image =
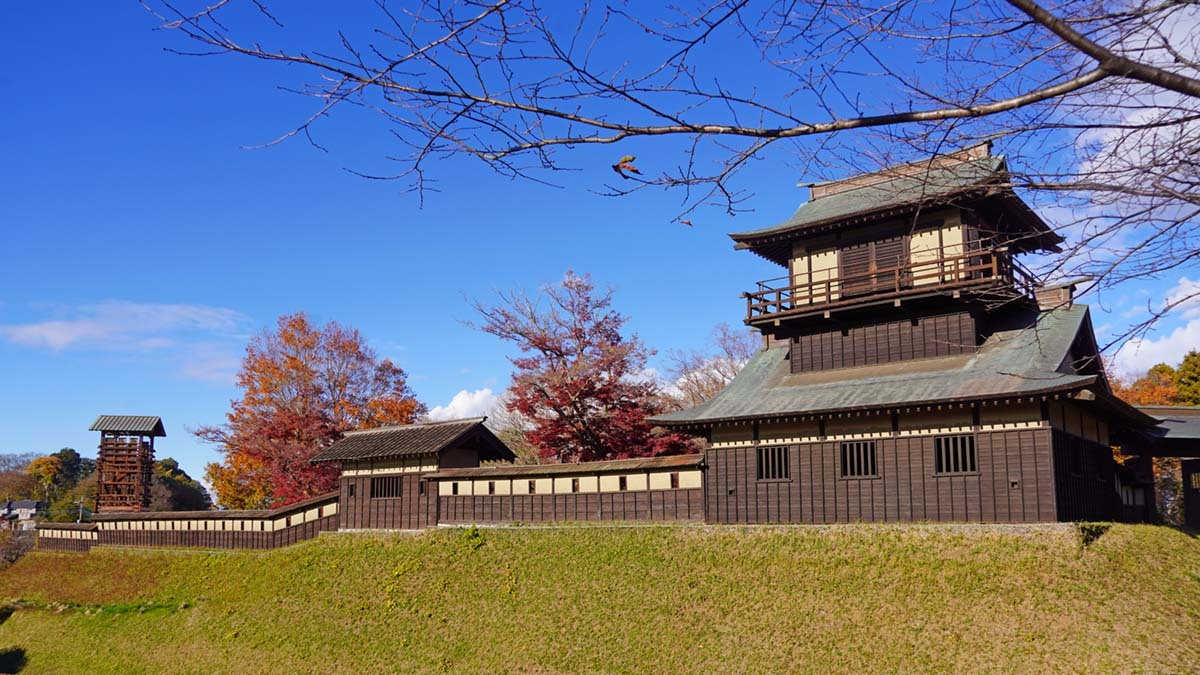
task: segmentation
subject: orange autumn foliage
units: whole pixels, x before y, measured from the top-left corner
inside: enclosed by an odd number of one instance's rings
[[[331,465],[310,465],[307,459],[351,430],[412,422],[427,410],[408,387],[406,373],[388,359],[380,359],[356,330],[331,322],[318,329],[304,313],[280,317],[275,330],[262,333],[249,343],[237,381],[244,395],[233,403],[226,426],[198,429],[197,434],[220,445],[225,461],[207,466],[206,475],[222,505],[232,508],[257,508],[279,506],[332,490],[336,485],[337,468]]]
[[[1145,375],[1132,381],[1114,379],[1112,383],[1113,394],[1133,405],[1176,405],[1180,403],[1179,393],[1175,377],[1175,369],[1166,364],[1158,364],[1149,369]]]

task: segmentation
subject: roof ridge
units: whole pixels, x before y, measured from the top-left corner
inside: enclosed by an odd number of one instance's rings
[[[927,172],[939,169],[949,169],[957,166],[995,157],[1004,157],[991,155],[991,142],[985,142],[946,153],[931,155],[914,161],[897,164],[872,171],[855,174],[840,179],[813,183],[807,185],[810,189],[810,201],[833,195],[873,186],[880,183],[908,177],[919,176],[922,171]]]
[[[464,418],[449,420],[443,420],[390,425],[365,429],[357,429],[348,431],[344,433],[345,436],[358,435],[391,431],[406,429],[423,428],[446,425],[471,423],[472,424],[485,422],[487,418],[485,415],[480,417]]]

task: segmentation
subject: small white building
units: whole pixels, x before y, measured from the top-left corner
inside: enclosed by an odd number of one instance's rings
[[[35,518],[38,513],[49,507],[48,502],[27,499],[21,500],[0,502],[0,518],[1,526],[8,529],[33,530],[36,526]]]

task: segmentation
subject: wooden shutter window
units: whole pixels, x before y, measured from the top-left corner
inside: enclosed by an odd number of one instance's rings
[[[851,295],[870,292],[871,284],[868,275],[871,270],[871,243],[858,245],[839,249],[839,275],[841,282],[840,287],[844,294]]]
[[[905,263],[907,259],[906,241],[904,237],[898,237],[873,243],[873,271],[884,270],[893,270],[885,273],[875,275],[873,281],[878,290],[894,290],[897,272],[894,270]]]
[[[888,239],[876,241],[845,247],[839,250],[839,273],[842,289],[847,296],[895,289],[897,269],[908,261],[908,237],[895,237]]]

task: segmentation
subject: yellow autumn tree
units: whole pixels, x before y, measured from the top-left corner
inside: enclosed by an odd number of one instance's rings
[[[50,500],[50,491],[62,473],[62,464],[58,456],[50,455],[37,458],[31,461],[26,470],[28,474],[35,477],[42,488],[45,502]]]

